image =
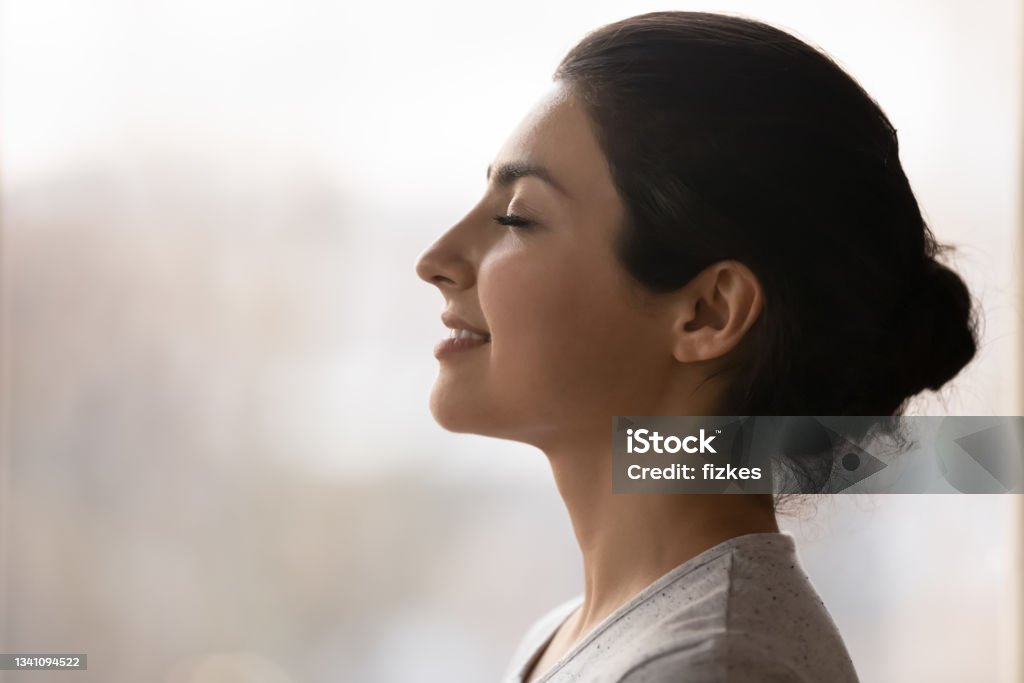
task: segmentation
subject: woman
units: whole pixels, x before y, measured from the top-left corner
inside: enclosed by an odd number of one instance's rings
[[[944,385],[974,356],[976,344],[975,308],[961,278],[936,260],[940,247],[925,224],[898,158],[895,131],[874,101],[829,58],[782,31],[747,19],[703,13],[655,12],[607,25],[584,38],[559,64],[552,87],[511,135],[487,170],[488,186],[482,200],[420,256],[416,272],[441,290],[447,304],[442,319],[452,335],[434,349],[440,369],[430,397],[431,413],[444,428],[530,443],[546,453],[584,557],[584,594],[552,609],[527,632],[509,666],[507,682],[857,681],[854,667],[834,623],[800,567],[791,536],[779,532],[770,495],[611,495],[611,415],[893,415],[902,411],[909,396]]]

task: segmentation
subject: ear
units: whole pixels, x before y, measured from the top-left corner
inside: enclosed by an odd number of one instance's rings
[[[748,267],[736,260],[723,260],[710,265],[689,282],[682,290],[673,325],[673,356],[682,363],[714,359],[725,355],[739,344],[760,315],[763,305],[763,294],[759,281]]]

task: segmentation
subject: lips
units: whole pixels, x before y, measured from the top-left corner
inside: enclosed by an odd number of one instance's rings
[[[491,339],[489,332],[481,326],[474,325],[463,318],[446,310],[441,317],[443,324],[452,330],[450,337],[439,341],[434,350],[434,355],[440,360],[489,344]]]
[[[488,341],[490,338],[490,333],[485,329],[481,327],[473,325],[461,317],[447,311],[442,314],[441,319],[444,325],[449,328],[455,330],[465,330],[483,337]]]

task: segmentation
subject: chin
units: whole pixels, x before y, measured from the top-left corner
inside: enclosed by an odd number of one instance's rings
[[[486,414],[480,402],[464,397],[457,398],[435,387],[430,396],[429,407],[432,415],[437,424],[446,430],[457,433],[467,433],[486,434],[484,423]]]
[[[516,441],[523,441],[520,425],[517,421],[511,420],[506,410],[479,396],[464,395],[454,396],[435,387],[430,396],[430,411],[436,423],[445,430],[455,433],[463,433]]]

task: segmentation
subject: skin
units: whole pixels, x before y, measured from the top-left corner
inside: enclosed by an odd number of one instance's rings
[[[582,102],[567,84],[558,82],[540,98],[493,159],[487,190],[478,204],[419,255],[416,274],[439,289],[449,311],[492,336],[489,344],[441,358],[429,402],[435,421],[450,431],[480,434],[530,443],[546,453],[584,558],[584,601],[561,626],[526,680],[535,680],[612,612],[669,570],[724,540],[747,533],[778,532],[770,497],[757,495],[611,495],[611,415],[719,415],[732,364],[762,307],[762,290],[754,274],[739,261],[722,261],[711,265],[678,292],[650,295],[631,279],[614,256],[613,241],[625,212]],[[534,175],[499,183],[497,170],[507,163],[524,163],[545,168],[555,184]],[[493,219],[497,214],[515,214],[532,221],[529,228],[503,226]]]

